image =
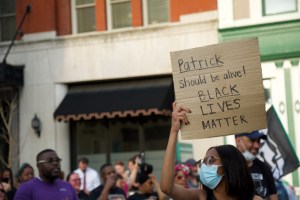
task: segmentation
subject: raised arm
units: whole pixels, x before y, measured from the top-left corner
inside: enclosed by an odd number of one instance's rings
[[[153,183],[158,195],[159,199],[160,200],[165,200],[169,199],[168,196],[167,196],[161,191],[160,186],[156,178],[153,174],[151,174],[148,176],[152,179],[151,180]]]
[[[172,123],[168,143],[165,154],[163,164],[160,184],[161,186],[161,190],[170,197],[177,200],[184,200],[188,199],[191,200],[195,200],[204,199],[205,194],[199,190],[188,190],[178,185],[174,184],[174,167],[176,147],[177,137],[181,124],[189,125],[189,123],[186,114],[191,112],[189,109],[181,106],[177,106],[175,101],[173,104]],[[199,197],[203,195],[203,198]]]
[[[135,184],[136,179],[139,168],[138,164],[139,162],[139,158],[137,157],[135,161],[134,167],[133,168],[127,181],[128,186],[128,190],[130,190]]]
[[[108,200],[108,196],[111,188],[115,185],[116,181],[117,180],[113,177],[112,176],[108,177],[104,184],[104,187],[101,193],[97,199],[98,200]]]

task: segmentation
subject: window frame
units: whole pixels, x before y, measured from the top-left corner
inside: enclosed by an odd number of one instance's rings
[[[95,10],[96,4],[94,0],[94,3],[89,3],[81,5],[76,5],[76,0],[72,0],[71,3],[71,13],[72,21],[71,19],[72,25],[72,30],[73,34],[82,34],[87,33],[94,32],[96,31],[96,27],[94,31],[80,32],[80,33],[78,32],[79,28],[78,29],[77,14],[77,9],[80,8],[78,9],[85,8],[94,7]],[[95,12],[95,22],[97,21],[96,16],[96,9]]]
[[[112,4],[122,3],[125,2],[129,2],[131,7],[132,3],[132,1],[130,0],[106,0],[106,6],[107,22],[107,30],[113,30],[125,28],[129,28],[133,26],[132,25],[127,27],[117,28],[113,28],[113,24],[112,9]],[[132,23],[132,18],[131,20],[131,25]],[[131,13],[132,15],[132,11],[131,9]]]
[[[294,0],[295,2],[295,10],[287,11],[280,12],[271,14],[267,14],[266,11],[266,0],[262,0],[262,16],[264,17],[278,15],[293,13],[299,12],[298,11],[298,0]]]
[[[149,17],[148,8],[149,10],[148,5],[148,1],[150,0],[142,0],[142,4],[143,20],[143,25],[145,26],[149,26],[157,24],[168,23],[170,22],[170,0],[166,0],[168,1],[169,8],[168,10],[168,14],[169,18],[168,21],[164,22],[161,22],[153,24],[149,23]]]

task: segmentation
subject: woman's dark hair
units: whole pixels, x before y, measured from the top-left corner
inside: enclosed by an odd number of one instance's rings
[[[136,161],[136,158],[140,156],[140,154],[139,154],[132,156],[128,161],[128,162],[132,162],[134,165]]]
[[[222,145],[214,147],[218,153],[222,161],[222,165],[224,172],[225,188],[228,196],[238,197],[238,200],[243,200],[252,199],[254,195],[254,184],[248,167],[245,158],[237,148],[231,145]]]
[[[34,171],[33,167],[29,164],[27,163],[23,163],[16,173],[16,178],[19,184],[20,182],[21,184],[21,176],[25,169],[27,168],[31,168],[32,170],[33,171]]]
[[[9,172],[10,186],[12,188],[14,188],[13,176],[13,172],[12,171],[10,168],[6,167],[2,172],[1,178],[2,177],[2,181],[4,182],[6,181],[3,181],[4,178],[3,177],[4,172],[8,171]]]

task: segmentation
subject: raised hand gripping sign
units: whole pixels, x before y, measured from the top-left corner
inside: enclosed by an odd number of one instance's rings
[[[188,114],[190,125],[187,126],[183,125],[181,129],[182,139],[195,139],[213,137],[239,133],[266,128],[266,117],[260,58],[258,41],[257,37],[244,40],[224,43],[179,51],[171,52],[171,58],[176,101],[178,105],[183,105],[191,109],[192,113]]]

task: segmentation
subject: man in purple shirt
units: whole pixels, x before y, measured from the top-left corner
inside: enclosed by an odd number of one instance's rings
[[[61,160],[55,151],[50,149],[46,149],[37,154],[36,158],[38,171],[39,171],[39,177],[31,179],[31,180],[21,185],[16,194],[14,200],[77,200],[77,197],[75,191],[70,184],[66,182],[59,179],[60,172],[60,164]]]

